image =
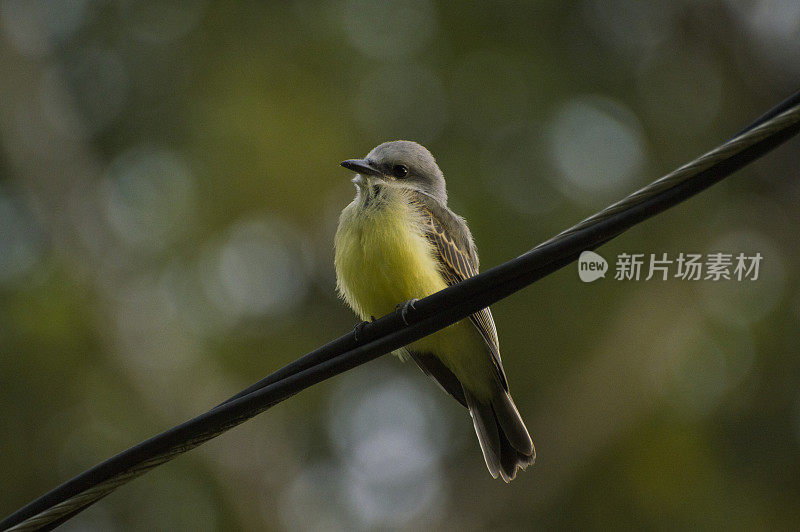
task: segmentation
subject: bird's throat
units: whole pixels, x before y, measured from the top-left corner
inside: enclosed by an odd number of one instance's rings
[[[386,203],[386,199],[387,187],[381,182],[375,179],[367,178],[367,179],[357,184],[358,190],[358,197],[360,201],[360,206],[362,209],[371,208],[378,208]]]

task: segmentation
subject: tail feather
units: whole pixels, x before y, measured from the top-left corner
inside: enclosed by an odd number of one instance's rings
[[[465,390],[465,395],[468,407],[486,464],[489,471],[493,478],[497,478],[501,470],[500,458],[501,454],[501,437],[490,403],[481,403],[471,394]]]
[[[465,395],[476,432],[487,467],[494,478],[500,475],[505,482],[509,482],[515,478],[518,469],[524,469],[535,461],[535,450],[530,436],[510,395],[502,389],[489,401],[481,401],[465,389]]]
[[[509,393],[505,392],[497,395],[492,402],[492,408],[501,427],[511,445],[520,452],[529,456],[534,454],[534,449],[532,440],[515,404],[512,399]]]

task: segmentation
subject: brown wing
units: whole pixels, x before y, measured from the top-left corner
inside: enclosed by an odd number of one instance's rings
[[[427,237],[437,246],[440,268],[449,286],[455,284],[478,273],[473,254],[467,250],[461,249],[434,214],[423,204],[420,208],[423,213]],[[470,316],[471,322],[475,325],[489,348],[498,378],[504,389],[508,392],[508,386],[499,351],[499,343],[495,326],[491,312],[488,307]]]

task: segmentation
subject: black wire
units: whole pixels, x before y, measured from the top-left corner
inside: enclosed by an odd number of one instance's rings
[[[750,123],[749,125],[734,136],[733,138],[740,136],[752,130],[778,115],[795,106],[800,104],[800,89],[788,97]]]
[[[122,480],[119,485],[247,420],[277,403],[309,387],[414,341],[462,319],[574,261],[582,251],[595,248],[650,217],[689,198],[765,154],[798,133],[800,122],[768,136],[752,146],[713,165],[698,174],[589,224],[578,226],[516,258],[419,301],[408,318],[410,325],[406,326],[398,315],[390,314],[364,326],[359,335],[361,342],[357,344],[353,333],[338,338],[279,370],[211,410],[120,453],[57,487],[0,521],[0,529],[5,530],[118,477]],[[49,529],[60,524],[89,506],[107,493],[69,509],[50,523],[42,523],[39,529]],[[800,91],[742,131],[747,132],[791,107],[789,103],[800,98]]]

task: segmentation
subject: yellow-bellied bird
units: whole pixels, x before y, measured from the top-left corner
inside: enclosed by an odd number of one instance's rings
[[[400,140],[376,146],[364,159],[345,160],[341,165],[355,172],[356,198],[342,211],[335,239],[335,264],[338,290],[341,296],[363,320],[389,313],[401,302],[422,298],[478,273],[478,258],[471,234],[464,220],[448,208],[444,176],[429,151],[415,142]],[[486,464],[493,477],[500,476],[507,482],[514,478],[518,469],[534,463],[535,451],[531,438],[510,395],[500,356],[498,339],[492,315],[487,307],[466,319],[411,344],[395,354],[413,359],[421,369],[459,402],[469,409]]]

